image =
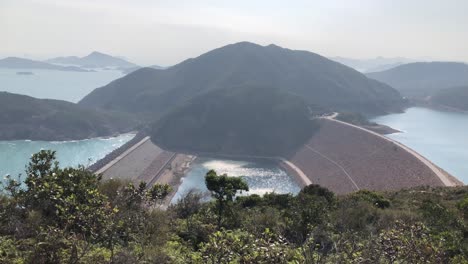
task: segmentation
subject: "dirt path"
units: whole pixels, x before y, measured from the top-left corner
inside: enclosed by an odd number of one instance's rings
[[[358,126],[341,121],[334,119],[336,117],[336,113],[327,117],[322,118],[345,125],[349,126],[365,131],[381,138],[385,140],[393,143],[414,156],[415,157],[430,169],[432,170],[434,174],[438,177],[445,186],[457,186],[460,184],[451,179],[432,163],[424,157],[415,151],[408,147],[394,140],[377,133]]]

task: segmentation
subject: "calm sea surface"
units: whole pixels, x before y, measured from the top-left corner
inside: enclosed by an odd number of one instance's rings
[[[24,177],[25,166],[28,162],[32,154],[44,149],[49,149],[57,151],[57,157],[61,167],[83,165],[87,166],[95,162],[133,138],[135,134],[124,134],[116,137],[106,138],[97,138],[84,140],[57,142],[35,141],[0,141],[0,174],[2,177],[8,174],[12,176],[16,176],[21,173]]]
[[[401,133],[396,133],[387,136],[412,148],[448,172],[455,176],[466,184],[468,183],[468,114],[438,111],[425,108],[415,107],[408,109],[405,113],[380,116],[371,121],[390,126],[403,132]]]
[[[103,86],[114,80],[123,76],[120,71],[112,70],[107,70],[92,72],[80,72],[30,69],[0,69],[0,91],[4,91],[31,96],[37,98],[58,99],[73,102],[77,102],[96,88]],[[33,72],[33,75],[17,75],[16,72],[27,71]]]
[[[172,201],[175,202],[192,189],[196,189],[203,192],[207,192],[204,179],[205,175],[209,170],[213,169],[219,174],[226,174],[232,177],[242,177],[248,183],[250,191],[242,194],[257,194],[262,195],[268,192],[283,193],[290,193],[295,194],[300,191],[300,187],[295,181],[293,177],[289,175],[274,162],[264,161],[242,161],[226,160],[202,158],[197,158],[192,165],[190,170],[184,178],[182,178],[182,183]]]

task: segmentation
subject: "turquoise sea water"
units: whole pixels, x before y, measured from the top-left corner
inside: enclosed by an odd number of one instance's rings
[[[58,99],[73,102],[77,102],[96,88],[103,86],[114,80],[123,76],[120,71],[112,70],[106,70],[94,72],[80,72],[30,69],[0,69],[0,91],[4,91],[31,96],[37,98]],[[35,73],[32,75],[17,75],[16,72],[29,71]]]
[[[226,174],[232,177],[241,177],[245,179],[249,186],[250,191],[242,194],[257,194],[262,195],[268,192],[283,193],[290,193],[295,194],[299,192],[300,188],[293,178],[280,168],[276,163],[267,161],[242,161],[226,160],[202,158],[197,158],[192,165],[190,170],[184,178],[182,178],[182,183],[172,201],[175,202],[192,189],[196,189],[202,192],[207,192],[204,179],[205,174],[211,169],[215,170],[218,174]]]
[[[49,149],[57,151],[57,158],[61,166],[65,166],[90,165],[103,157],[115,149],[121,146],[134,137],[134,134],[124,134],[116,137],[104,138],[96,138],[83,140],[58,142],[34,141],[27,141],[23,140],[13,141],[0,141],[0,174],[2,177],[8,174],[15,178],[20,172],[24,176],[25,166],[28,162],[32,154],[44,149]]]
[[[392,127],[403,132],[389,135],[387,136],[410,147],[421,154],[446,171],[453,175],[466,184],[468,183],[468,114],[438,111],[430,109],[417,107],[413,107],[408,109],[405,113],[387,115],[378,117],[372,120],[372,121]]]

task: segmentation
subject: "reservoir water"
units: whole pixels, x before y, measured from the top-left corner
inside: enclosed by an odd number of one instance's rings
[[[83,140],[58,142],[34,141],[0,141],[0,174],[2,177],[7,174],[13,177],[22,174],[24,179],[25,164],[26,166],[32,154],[44,149],[48,149],[57,151],[57,157],[61,167],[83,165],[87,166],[102,158],[115,149],[121,146],[135,136],[134,134],[123,134],[119,136],[107,138],[96,138]]]
[[[440,111],[418,107],[408,108],[405,113],[394,114],[377,117],[371,121],[392,127],[403,132],[387,135],[387,136],[404,144],[418,152],[440,167],[459,179],[466,184],[468,183],[468,114]]]
[[[232,177],[242,177],[249,184],[249,191],[242,194],[257,194],[261,195],[272,192],[279,193],[288,193],[297,194],[300,190],[299,185],[295,182],[294,178],[281,169],[278,164],[272,161],[239,161],[202,158],[197,158],[191,167],[190,171],[182,179],[182,183],[171,202],[175,202],[192,189],[196,189],[202,192],[207,192],[204,178],[206,173],[211,169],[215,170],[218,174],[226,174]]]
[[[122,72],[115,70],[105,70],[93,72],[84,72],[62,71],[49,70],[27,69],[0,69],[0,91],[5,91],[13,93],[21,94],[43,99],[55,99],[64,100],[76,103],[96,88],[103,86],[114,80],[123,76]],[[18,75],[17,72],[24,71],[32,72],[32,75]]]

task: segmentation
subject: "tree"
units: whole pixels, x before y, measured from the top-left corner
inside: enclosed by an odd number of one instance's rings
[[[232,202],[235,195],[240,191],[240,192],[249,190],[247,183],[241,178],[235,177],[228,177],[226,174],[218,176],[214,170],[210,170],[205,177],[205,183],[213,198],[216,199],[217,207],[217,217],[218,215],[217,223],[218,229],[221,227],[222,219],[225,210],[228,205]]]

